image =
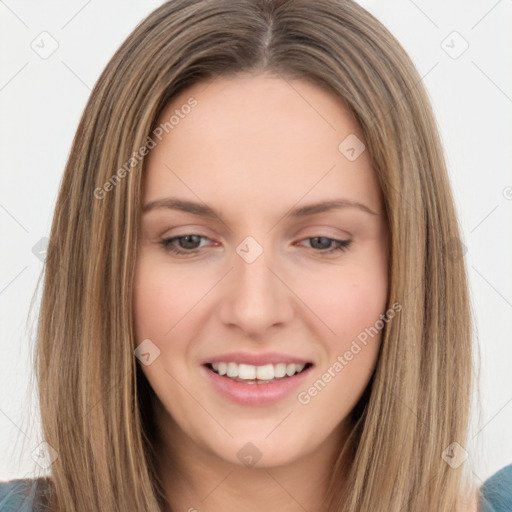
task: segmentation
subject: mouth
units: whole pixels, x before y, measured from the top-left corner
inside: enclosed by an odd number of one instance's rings
[[[258,366],[249,364],[241,364],[229,361],[219,361],[221,362],[208,363],[204,364],[206,368],[217,375],[236,382],[252,385],[260,385],[277,383],[291,378],[306,371],[314,365],[310,362],[304,363],[287,363],[283,362],[274,364],[267,364]]]
[[[202,369],[207,381],[220,396],[232,403],[244,406],[271,406],[291,397],[300,386],[304,386],[315,365],[313,362],[283,354],[270,353],[262,354],[233,353],[219,356],[203,362]]]

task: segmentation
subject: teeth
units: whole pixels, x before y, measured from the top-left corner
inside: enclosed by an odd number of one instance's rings
[[[271,364],[255,367],[255,372],[257,379],[262,380],[271,380],[274,378],[275,374],[274,366]]]
[[[250,365],[242,364],[238,365],[235,363],[228,363],[234,366],[235,370],[234,371],[235,375],[232,376],[245,380],[254,380],[256,377],[256,371],[257,367]]]
[[[286,369],[287,365],[284,363],[279,363],[275,365],[274,366],[274,376],[278,378],[281,378],[285,376],[286,374]]]
[[[229,377],[237,377],[239,372],[238,370],[238,366],[236,363],[230,362],[228,363],[227,364],[227,371],[226,375]]]
[[[306,365],[302,364],[287,363],[269,364],[261,366],[257,366],[245,364],[239,364],[232,362],[211,363],[213,370],[221,376],[226,375],[227,377],[250,381],[257,380],[255,379],[269,381],[275,378],[282,378],[286,376],[291,376],[302,371]]]
[[[218,371],[219,375],[225,375],[227,372],[227,364],[223,362],[219,363],[218,364]]]

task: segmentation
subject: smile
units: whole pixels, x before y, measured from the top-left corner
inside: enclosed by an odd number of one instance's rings
[[[288,397],[293,396],[293,392],[300,386],[304,386],[304,382],[311,373],[315,364],[306,360],[283,354],[248,354],[232,353],[212,358],[208,361],[203,361],[202,371],[208,382],[219,395],[230,402],[245,406],[261,406],[270,405],[281,402]]]
[[[243,382],[247,384],[262,384],[274,382],[280,379],[291,377],[303,371],[311,366],[311,363],[303,364],[288,363],[267,364],[258,366],[247,364],[239,364],[235,362],[217,362],[207,365],[212,371],[221,376],[224,376],[239,382]]]

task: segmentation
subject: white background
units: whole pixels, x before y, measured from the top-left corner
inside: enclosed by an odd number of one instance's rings
[[[111,0],[0,1],[0,226],[1,232],[0,309],[0,480],[31,475],[35,466],[31,453],[42,440],[31,366],[38,299],[29,319],[29,308],[43,264],[32,250],[41,238],[48,236],[59,184],[78,121],[93,86],[110,57],[139,21],[163,2],[159,1]],[[474,413],[468,462],[478,482],[512,461],[512,219],[512,0],[451,1],[441,0],[363,0],[359,1],[391,30],[414,60],[432,99],[445,147],[449,170],[462,226],[481,361],[478,408]],[[32,49],[44,36],[47,49],[52,43],[49,35],[39,35],[46,30],[59,46],[51,56],[44,60]],[[454,59],[467,43],[469,49]]]

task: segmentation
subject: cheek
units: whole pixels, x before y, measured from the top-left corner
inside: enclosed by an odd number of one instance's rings
[[[350,412],[364,392],[376,364],[384,324],[380,316],[386,313],[388,290],[387,263],[385,248],[379,244],[374,250],[366,252],[364,256],[359,252],[357,259],[346,264],[336,267],[326,274],[307,281],[308,293],[308,306],[321,320],[321,325],[317,321],[315,331],[318,339],[323,346],[323,353],[317,373],[306,389],[301,390],[303,394],[298,396],[299,403],[312,405],[305,409],[310,413],[314,412],[315,417],[322,417],[332,428]]]
[[[371,267],[352,267],[345,272],[338,272],[324,288],[317,287],[314,293],[310,294],[312,309],[323,313],[322,320],[334,333],[322,328],[323,335],[318,337],[324,348],[324,354],[315,377],[297,394],[297,400],[304,408],[304,413],[322,423],[326,432],[335,428],[350,412],[361,397],[369,381],[376,364],[380,345],[383,323],[380,316],[386,313],[388,286],[386,264]]]
[[[305,287],[301,295],[307,298],[307,305],[324,324],[325,337],[331,338],[332,343],[344,343],[366,329],[372,327],[386,309],[388,289],[386,261],[376,260],[373,265],[349,265],[335,269],[330,273],[320,277],[316,275],[312,280],[304,280]]]
[[[165,403],[173,397],[172,403],[165,404],[176,413],[181,407],[179,384],[170,375],[175,376],[179,382],[186,382],[188,367],[183,363],[187,357],[187,352],[190,348],[186,338],[194,335],[195,324],[189,321],[193,314],[192,307],[205,292],[198,286],[194,286],[194,282],[183,270],[174,268],[164,264],[152,255],[142,255],[137,262],[134,280],[133,305],[133,314],[136,346],[148,338],[159,349],[159,354],[150,365],[141,364],[141,369],[158,397]]]
[[[152,258],[143,256],[137,263],[134,281],[133,310],[135,332],[137,341],[147,338],[154,339],[157,344],[165,341],[180,319],[184,318],[194,301],[194,297],[200,296],[201,290],[194,290],[194,281],[186,278],[181,271],[163,266]]]
[[[343,313],[338,316],[342,321],[342,323],[338,322],[337,327],[344,338],[353,338],[358,336],[362,332],[374,325],[386,309],[388,288],[385,273],[368,271],[360,275],[358,279],[351,282],[343,291],[340,295],[339,302],[340,311]]]

